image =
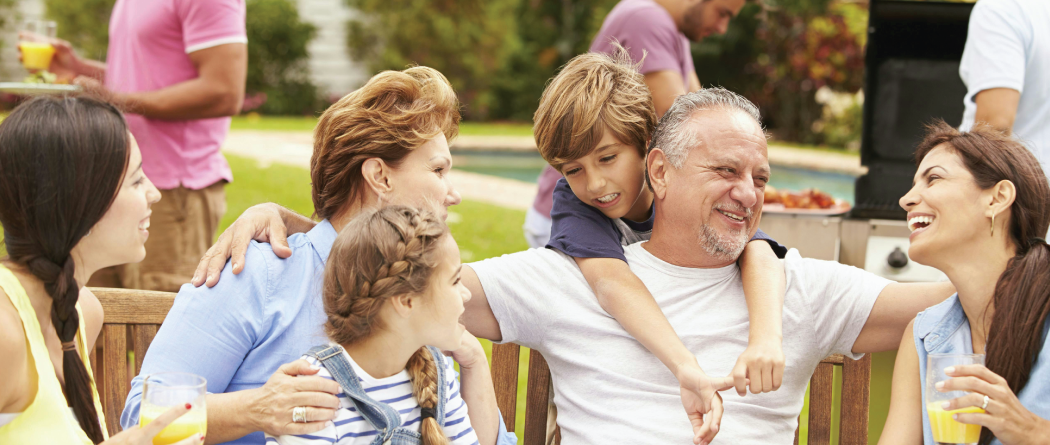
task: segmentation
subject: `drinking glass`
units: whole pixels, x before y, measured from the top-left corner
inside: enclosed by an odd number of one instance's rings
[[[26,39],[20,39],[19,46],[21,50],[23,66],[28,70],[47,70],[49,67],[56,50],[49,42],[43,42]],[[24,25],[23,29],[29,36],[34,35],[47,38],[55,38],[57,25],[54,21],[38,20],[27,20]]]
[[[969,407],[948,411],[941,407],[943,403],[968,394],[964,391],[939,392],[936,388],[937,383],[951,379],[944,371],[946,367],[976,364],[984,365],[985,354],[929,354],[927,360],[926,385],[926,396],[927,410],[934,440],[937,445],[976,444],[979,440],[981,429],[980,425],[965,424],[955,421],[952,416],[958,413],[984,413],[980,407]]]
[[[206,435],[207,417],[205,400],[206,390],[206,380],[202,377],[190,373],[164,372],[147,375],[144,384],[140,410],[140,426],[143,427],[171,408],[179,405],[192,404],[191,410],[174,421],[153,438],[153,445],[169,445],[197,434]]]

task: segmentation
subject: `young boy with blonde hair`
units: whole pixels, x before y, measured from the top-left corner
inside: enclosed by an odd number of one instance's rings
[[[534,117],[536,145],[544,159],[564,176],[555,187],[550,241],[547,246],[574,258],[597,297],[599,304],[674,374],[681,386],[682,402],[694,428],[694,442],[709,441],[717,431],[701,433],[702,415],[711,411],[720,390],[736,387],[739,394],[768,392],[780,388],[784,367],[781,325],[785,282],[784,269],[779,260],[787,250],[760,231],[745,249],[739,260],[750,321],[748,346],[735,365],[731,376],[713,378],[706,375],[694,355],[686,348],[641,280],[630,271],[622,246],[649,239],[652,228],[653,193],[646,185],[646,146],[656,125],[656,114],[650,92],[626,51],[621,46],[615,55],[588,52],[568,62],[546,88]]]

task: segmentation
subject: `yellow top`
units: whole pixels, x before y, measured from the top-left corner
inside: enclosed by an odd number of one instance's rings
[[[81,428],[68,405],[45,343],[41,328],[28,296],[18,280],[6,267],[0,265],[0,287],[11,301],[20,316],[37,376],[37,393],[29,406],[9,423],[0,427],[0,444],[27,444],[31,443],[50,444],[93,444]],[[82,334],[86,328],[79,302],[76,307],[80,320],[76,339],[80,354],[92,383],[91,389],[104,437],[108,437],[101,404],[94,382],[87,346]]]

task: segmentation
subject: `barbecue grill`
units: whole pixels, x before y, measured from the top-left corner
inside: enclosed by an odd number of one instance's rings
[[[914,148],[921,141],[925,125],[939,118],[956,127],[961,123],[966,88],[959,76],[959,65],[964,47],[972,3],[963,3],[873,0],[870,4],[868,38],[865,59],[865,97],[861,151],[861,163],[868,167],[868,173],[857,179],[855,189],[855,205],[849,217],[903,220],[907,216],[897,201],[909,190],[916,169],[913,158]]]

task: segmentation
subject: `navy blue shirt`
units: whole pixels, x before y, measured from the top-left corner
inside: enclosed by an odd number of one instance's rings
[[[598,209],[579,200],[572,191],[566,180],[563,178],[558,180],[553,193],[552,224],[550,239],[546,247],[560,251],[574,258],[614,258],[626,261],[623,246],[650,239],[653,224],[654,213],[651,207],[649,219],[641,223],[622,218],[615,220],[608,218]],[[759,229],[752,240],[763,240],[768,242],[776,255],[783,260],[788,250]]]

